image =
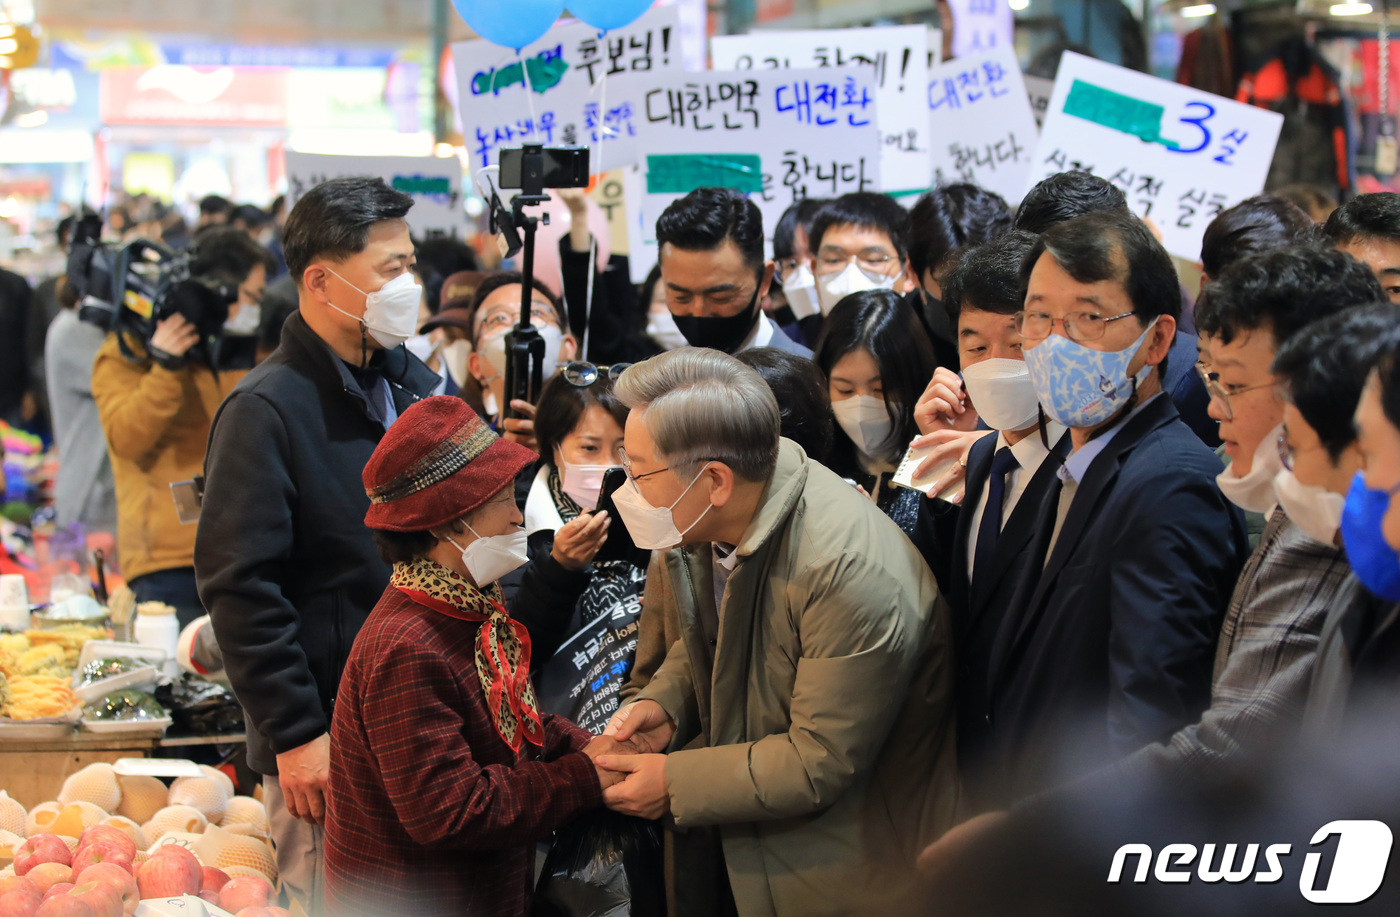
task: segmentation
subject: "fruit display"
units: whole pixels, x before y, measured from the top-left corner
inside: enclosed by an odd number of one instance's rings
[[[16,634],[0,634],[0,717],[21,721],[67,717],[79,704],[72,690],[73,672],[79,661],[82,647],[91,640],[108,638],[111,634],[104,628],[81,625],[67,625],[49,630],[32,629]]]
[[[251,797],[234,795],[234,783],[221,770],[201,765],[202,776],[180,776],[169,786],[155,777],[118,775],[111,765],[96,762],[67,777],[57,799],[26,809],[0,789],[0,862],[13,859],[0,873],[0,917],[89,917],[131,917],[142,900],[196,896],[239,917],[281,917],[289,912],[275,906],[278,900],[276,862],[268,840],[269,827],[263,803]]]

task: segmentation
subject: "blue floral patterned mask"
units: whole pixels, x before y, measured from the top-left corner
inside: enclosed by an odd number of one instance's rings
[[[1146,364],[1132,379],[1127,374],[1127,369],[1157,322],[1155,317],[1134,344],[1120,351],[1098,351],[1060,335],[1052,334],[1032,348],[1024,350],[1025,361],[1041,405],[1049,417],[1064,426],[1081,429],[1098,426],[1111,418],[1125,405],[1154,367]]]

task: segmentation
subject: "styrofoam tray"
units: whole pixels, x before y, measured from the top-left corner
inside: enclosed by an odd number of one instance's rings
[[[81,649],[77,671],[81,672],[89,663],[98,659],[115,657],[120,658],[133,658],[145,661],[158,668],[167,659],[167,652],[163,649],[136,643],[105,640],[90,640]]]
[[[113,769],[120,776],[132,776],[175,777],[187,776],[202,777],[204,773],[197,764],[188,759],[144,758],[122,758],[113,763]]]
[[[0,717],[0,738],[9,739],[48,740],[65,738],[71,736],[82,715],[82,707],[76,707],[64,717],[49,717],[21,720]]]
[[[96,720],[84,717],[82,723],[85,729],[96,734],[150,735],[161,736],[172,723],[172,718],[167,717],[156,720],[117,720],[113,721],[101,720]]]
[[[81,668],[75,672],[75,681],[72,689],[75,696],[85,705],[101,698],[112,692],[130,688],[150,692],[156,686],[159,672],[154,665],[142,665],[137,668],[125,673],[100,680],[84,686],[79,686],[77,681],[81,676]]]

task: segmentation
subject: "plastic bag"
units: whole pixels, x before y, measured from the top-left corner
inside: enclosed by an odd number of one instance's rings
[[[665,917],[666,910],[661,832],[653,822],[605,810],[582,814],[560,830],[546,858],[532,908],[532,917]]]
[[[156,693],[170,708],[174,726],[179,732],[194,735],[225,735],[241,733],[245,729],[242,711],[235,698],[227,688],[186,672],[169,685],[158,688]]]

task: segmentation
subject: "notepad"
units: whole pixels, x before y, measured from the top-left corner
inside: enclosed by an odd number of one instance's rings
[[[913,476],[924,459],[938,447],[931,446],[921,449],[909,449],[901,461],[892,480],[894,484],[919,491],[927,496],[934,485],[944,477],[960,461],[956,455],[934,467],[929,474],[915,482]],[[951,487],[931,498],[951,502],[960,501],[965,489],[965,475]]]

